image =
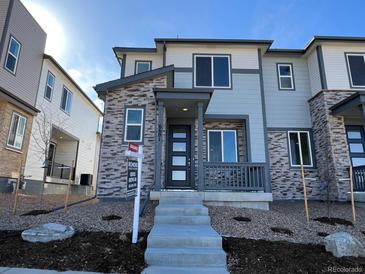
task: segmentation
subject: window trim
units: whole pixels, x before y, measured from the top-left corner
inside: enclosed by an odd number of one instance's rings
[[[222,163],[237,163],[238,161],[238,149],[237,130],[235,129],[208,129],[207,132],[207,159],[209,163],[210,161],[210,134],[208,133],[213,132],[219,132],[221,133],[221,137],[222,143],[221,142]],[[224,159],[224,147],[223,142],[224,144],[223,133],[225,132],[234,132],[235,140],[236,153],[235,154],[235,162],[225,162]]]
[[[152,69],[152,61],[150,60],[135,60],[135,65],[134,72],[135,76],[137,74],[141,74],[139,73],[137,73],[138,62],[139,63],[148,63],[149,65],[149,70],[147,71],[151,71]],[[142,73],[144,72],[140,72]]]
[[[13,111],[12,113],[12,117],[10,123],[6,145],[9,148],[14,149],[18,151],[21,151],[23,147],[24,139],[24,138],[26,134],[27,121],[27,117],[17,112]],[[14,145],[9,144],[11,130],[12,128],[13,122],[15,115],[19,116],[19,117],[24,119],[25,120],[24,133],[22,137],[21,143],[20,147],[17,147]],[[18,131],[18,123],[17,126],[17,130],[15,131]]]
[[[295,91],[295,83],[294,76],[293,63],[276,63],[277,76],[278,82],[278,89],[280,90]],[[286,88],[281,86],[281,78],[289,78],[291,79],[291,83],[292,87],[290,88]],[[280,75],[280,67],[283,66],[288,66],[290,67],[290,71],[291,75],[289,76],[284,75]]]
[[[363,52],[345,52],[345,59],[347,71],[349,79],[349,82],[350,88],[359,89],[365,89],[365,85],[361,86],[357,85],[354,85],[353,82],[351,72],[351,68],[349,62],[348,56],[363,56],[365,63],[365,53]]]
[[[198,54],[193,54],[193,87],[196,88],[205,88],[224,89],[232,89],[232,75],[231,54],[212,54],[196,53]],[[196,84],[196,78],[197,80],[196,73],[196,58],[198,57],[210,57],[211,59],[211,73],[212,85],[210,86],[200,86]],[[215,86],[214,83],[214,63],[213,61],[214,57],[227,57],[228,59],[228,75],[229,85],[227,86]]]
[[[71,111],[72,103],[73,92],[64,85],[62,89],[62,91],[60,103],[60,109],[65,113],[68,115],[70,115]],[[62,108],[62,105],[63,91],[66,90],[68,91],[68,94],[71,94],[70,109],[70,111],[69,112],[65,111],[67,110]],[[67,98],[66,100],[66,104],[65,108],[67,105]]]
[[[44,94],[44,98],[50,102],[52,101],[54,88],[55,85],[56,79],[55,75],[50,71],[48,69],[46,80],[46,82]],[[51,75],[52,75],[54,79],[54,86],[52,87],[51,88],[51,97],[49,98],[48,99],[46,95],[47,87],[51,87],[48,85],[48,76]]]
[[[21,52],[22,46],[22,45],[11,33],[9,36],[8,45],[6,53],[6,56],[4,64],[4,69],[15,76],[16,74],[18,65]],[[14,71],[10,70],[6,65],[8,60],[9,53],[10,54],[15,58],[16,58],[16,62],[15,64]],[[13,55],[10,51],[11,41],[14,40],[19,46],[19,50],[18,55],[17,57]]]
[[[126,143],[132,142],[135,143],[142,144],[144,140],[144,136],[145,116],[145,107],[133,106],[125,106],[125,110],[124,117],[125,115],[124,123],[123,142]],[[127,127],[130,126],[140,126],[141,128],[141,133],[140,140],[127,140]],[[137,124],[138,123],[128,123],[128,111],[131,110],[138,110],[142,111],[142,118],[141,123]]]
[[[299,146],[300,162],[303,163],[302,151],[301,145],[301,141],[299,137],[300,137],[300,133],[306,133],[308,138],[309,149],[311,165],[305,165],[303,164],[303,167],[310,168],[314,168],[314,162],[312,150],[312,143],[311,135],[310,131],[306,130],[289,130],[287,131],[287,135],[288,141],[287,139],[289,154],[289,163],[290,167],[299,168],[302,166],[300,165],[296,165],[292,163],[292,153],[290,143],[290,133],[296,133],[298,136]]]

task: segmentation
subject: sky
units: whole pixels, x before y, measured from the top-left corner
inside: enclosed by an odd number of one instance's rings
[[[66,70],[96,104],[102,108],[103,104],[98,98],[92,87],[97,84],[118,78],[120,74],[120,67],[111,48],[116,46],[155,47],[153,38],[224,38],[247,39],[270,39],[274,40],[273,48],[303,48],[313,35],[365,36],[365,25],[364,20],[365,0],[242,0],[138,0],[21,0],[42,27],[47,33],[46,53],[52,55]]]

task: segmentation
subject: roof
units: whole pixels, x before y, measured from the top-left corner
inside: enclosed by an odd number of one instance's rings
[[[34,113],[38,113],[41,111],[37,109],[37,108],[25,101],[18,97],[12,93],[0,87],[0,93],[2,93],[4,94],[13,100],[14,100],[29,109],[28,111],[30,111]]]
[[[311,40],[308,42],[304,48],[305,51],[311,47],[315,42],[365,42],[365,37],[344,36],[313,36]]]
[[[151,48],[133,47],[113,47],[113,50],[115,53],[120,52],[128,52],[145,53],[153,53],[157,52],[157,49],[155,48]]]
[[[344,111],[344,110],[356,107],[356,108],[360,105],[364,104],[365,102],[365,91],[357,91],[357,92],[347,97],[341,101],[329,108],[332,112],[334,114],[338,114]]]
[[[174,67],[175,66],[171,65],[169,66],[163,67],[152,70],[145,72],[114,80],[102,83],[95,86],[94,85],[94,89],[97,93],[101,94],[99,93],[110,90],[127,85],[128,85],[144,80],[150,79],[155,77],[161,75],[174,71]]]
[[[273,42],[273,40],[265,40],[245,39],[214,39],[194,38],[156,38],[154,39],[155,43],[203,43],[224,44],[254,44],[271,45]]]
[[[67,77],[69,81],[71,81],[73,85],[75,85],[80,92],[89,102],[101,115],[105,115],[103,113],[95,104],[90,98],[82,89],[73,79],[65,70],[52,56],[45,54],[44,55],[44,59],[48,59]]]

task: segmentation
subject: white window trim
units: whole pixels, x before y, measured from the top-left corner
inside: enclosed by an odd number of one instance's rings
[[[46,85],[44,93],[44,98],[50,101],[52,101],[53,96],[54,86],[53,87],[48,84],[48,79],[49,75],[52,75],[54,79],[54,81],[53,85],[55,85],[56,78],[54,74],[49,71],[47,72]],[[47,89],[47,87],[50,87],[51,89],[51,96],[49,99],[46,95]]]
[[[222,163],[225,163],[224,158],[224,140],[223,133],[226,132],[234,132],[235,142],[235,162],[238,162],[238,155],[237,157],[238,152],[237,135],[237,130],[227,130],[221,129],[223,130],[217,129],[209,129],[211,130],[207,130],[207,148],[208,154],[208,163],[210,160],[210,132],[220,132],[221,134],[221,150],[222,156],[221,154],[222,159]]]
[[[65,86],[63,86],[61,98],[60,109],[67,114],[70,114],[71,113],[72,101],[73,93]],[[71,97],[70,102],[70,108],[68,112],[67,110],[67,98],[66,99],[65,109],[64,110],[62,106],[62,102],[63,92],[65,89],[67,92],[67,97],[70,96]]]
[[[303,166],[304,167],[313,167],[313,158],[312,153],[311,140],[309,131],[288,131],[288,146],[290,158],[289,160],[291,168],[292,167],[301,167],[302,164]],[[290,143],[290,133],[294,133],[297,134],[298,138],[299,146],[299,151],[300,161],[301,165],[297,165],[292,163],[292,153]],[[301,146],[300,133],[304,133],[307,134],[308,142],[309,146],[310,162],[312,164],[308,165],[304,165],[303,163],[302,150]]]
[[[365,85],[354,85],[353,82],[352,77],[351,68],[348,57],[351,56],[362,56],[364,59],[364,63],[365,61],[365,54],[363,53],[346,53],[346,59],[347,65],[349,72],[350,84],[351,84],[350,88],[365,88]]]
[[[13,74],[16,74],[18,62],[21,49],[21,43],[16,39],[12,36],[10,36],[9,45],[8,43],[8,48],[6,56],[5,65],[4,63],[4,68],[8,71]],[[11,42],[14,41],[19,45],[19,47],[18,56],[16,56],[10,52]],[[15,58],[16,60],[14,68],[14,71],[13,71],[7,67],[7,65],[9,54]]]
[[[144,118],[144,110],[143,108],[139,108],[127,107],[125,111],[126,111],[126,115],[124,129],[124,142],[142,142],[143,138],[143,134]],[[140,126],[141,130],[140,139],[138,140],[131,140],[127,139],[127,127],[129,126]],[[141,123],[128,123],[128,120],[129,110],[136,110],[141,111]]]
[[[277,70],[279,82],[279,89],[282,90],[294,90],[294,84],[293,73],[293,69],[292,64],[286,64],[282,63],[280,64],[281,63],[277,64]],[[289,88],[282,87],[281,82],[281,78],[290,78],[291,82],[291,87]],[[280,67],[286,67],[289,66],[290,70],[290,75],[281,75],[280,72]]]
[[[231,88],[231,60],[230,55],[215,55],[197,54],[195,55],[194,56],[194,87],[197,88],[212,88],[223,89],[227,89]],[[210,86],[198,86],[196,83],[196,78],[197,80],[196,73],[196,58],[198,57],[210,57],[211,59],[211,73],[212,85]],[[215,86],[214,83],[214,65],[213,61],[214,57],[224,57],[228,58],[228,67],[229,85],[227,86]]]
[[[7,142],[7,146],[21,151],[23,143],[26,130],[27,123],[27,119],[25,116],[18,114],[20,113],[13,112],[10,126],[8,134]],[[25,119],[24,130],[20,144],[20,146],[19,147],[15,145],[15,139],[14,141],[14,145],[9,144],[11,131],[12,128],[11,128],[13,124],[13,120],[15,119],[15,116],[18,116],[19,118],[17,126],[16,134],[15,138],[16,138],[19,127],[18,127],[20,119]]]
[[[149,71],[152,69],[152,61],[138,61],[137,59],[135,66],[135,74],[144,73],[142,72],[138,72],[138,64],[148,64],[149,68],[148,72]],[[147,72],[146,70],[145,72]]]

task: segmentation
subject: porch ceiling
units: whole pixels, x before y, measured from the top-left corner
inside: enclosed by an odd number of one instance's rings
[[[52,139],[54,139],[60,141],[74,141],[76,142],[80,140],[76,137],[68,133],[62,129],[59,128],[53,125],[52,130]]]
[[[359,91],[354,94],[346,98],[330,108],[331,111],[333,115],[337,115],[351,117],[362,117],[363,115],[363,105],[365,105],[365,91]]]

